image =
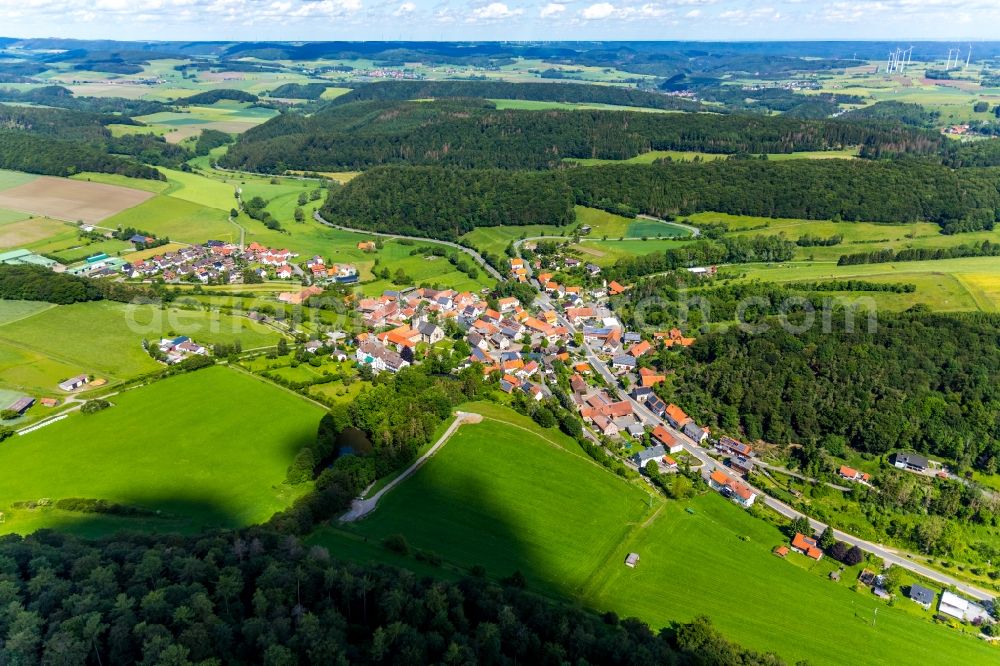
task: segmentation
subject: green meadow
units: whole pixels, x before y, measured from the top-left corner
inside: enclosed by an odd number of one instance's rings
[[[161,309],[152,305],[132,305],[103,301],[39,308],[25,308],[20,302],[0,301],[0,386],[50,394],[57,393],[56,384],[66,378],[81,373],[95,374],[112,382],[129,379],[163,367],[150,358],[142,347],[142,339],[155,340],[170,335],[188,335],[201,344],[230,343],[239,340],[245,349],[274,345],[280,336],[276,331],[246,319],[219,312],[200,310]]]
[[[774,651],[789,663],[804,659],[813,664],[855,663],[861,654],[867,664],[890,664],[921,660],[928,654],[946,655],[952,663],[987,663],[999,653],[977,640],[931,622],[929,614],[885,605],[866,591],[853,590],[858,567],[847,570],[840,583],[827,579],[835,565],[830,561],[813,563],[793,554],[786,561],[771,554],[773,548],[787,540],[780,531],[710,492],[683,503],[650,498],[640,487],[626,482],[594,464],[556,430],[543,430],[503,407],[468,405],[466,411],[485,411],[490,418],[478,425],[463,425],[442,450],[407,481],[384,496],[375,512],[358,523],[320,529],[310,540],[328,546],[335,556],[387,561],[426,573],[426,566],[416,561],[410,567],[403,558],[375,545],[387,536],[402,534],[412,548],[433,551],[445,560],[438,575],[451,576],[455,570],[482,564],[491,578],[502,578],[519,569],[528,580],[528,589],[648,621],[654,629],[706,613],[727,637],[754,649]],[[635,570],[623,566],[629,552],[639,552],[641,561]],[[877,607],[877,625],[871,625]]]
[[[0,490],[0,505],[6,515],[1,531],[25,533],[46,526],[93,535],[124,528],[190,532],[209,527],[233,527],[262,522],[289,504],[302,490],[282,484],[286,469],[300,447],[313,440],[322,410],[299,396],[232,369],[217,367],[177,376],[110,397],[113,407],[92,415],[75,414],[29,434],[8,440],[0,449],[0,464],[5,472],[5,482]],[[54,500],[73,498],[101,499],[156,512],[136,517],[111,517],[47,508],[12,508],[13,503],[36,501],[43,498]]]
[[[814,281],[858,279],[881,282],[912,283],[918,287],[914,294],[889,294],[858,292],[847,294],[850,298],[873,298],[876,304],[893,309],[902,309],[918,302],[924,303],[939,311],[1000,311],[1000,257],[976,257],[944,260],[839,266],[834,262],[790,262],[782,264],[731,266],[721,272],[725,276],[758,279],[771,282]]]
[[[0,191],[25,184],[36,179],[36,175],[21,172],[5,170],[0,169]]]

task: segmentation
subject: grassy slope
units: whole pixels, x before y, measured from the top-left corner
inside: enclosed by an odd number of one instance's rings
[[[684,151],[665,150],[661,151],[650,151],[625,160],[617,160],[593,158],[579,159],[567,157],[566,161],[586,166],[621,163],[650,164],[659,159],[670,159],[674,161],[692,161],[698,159],[705,161],[711,160],[726,159],[729,155],[716,153],[707,153],[696,151]],[[768,159],[773,160],[810,159],[852,159],[858,155],[858,148],[848,148],[840,150],[820,151],[801,151],[790,153],[769,154]]]
[[[13,171],[5,170],[0,170],[0,191],[25,184],[37,178],[36,175]]]
[[[985,663],[997,654],[977,641],[926,621],[926,615],[878,604],[869,594],[850,591],[856,571],[847,572],[841,584],[824,579],[833,563],[777,559],[769,551],[785,538],[774,528],[710,493],[685,504],[655,501],[651,510],[642,491],[593,466],[580,454],[573,456],[513,426],[489,420],[478,426],[463,426],[449,444],[412,478],[387,495],[372,516],[344,530],[323,529],[312,538],[342,557],[399,561],[399,557],[373,545],[389,534],[403,533],[412,546],[438,551],[451,566],[485,565],[490,576],[500,578],[519,567],[533,589],[582,601],[585,605],[640,617],[656,628],[706,612],[727,636],[757,649],[776,651],[789,662],[802,658],[816,664],[852,663],[862,653],[866,663],[882,664],[921,659],[924,654],[946,655],[953,663]],[[638,569],[627,569],[622,563],[627,552],[639,552],[642,559]],[[488,406],[490,415],[522,423],[521,418],[497,406]],[[873,608],[879,607],[877,628],[870,626]],[[554,440],[563,438],[551,429],[543,435]]]
[[[213,368],[179,376],[112,397],[113,407],[95,415],[77,415],[8,442],[0,450],[0,461],[6,480],[0,494],[0,503],[9,515],[2,529],[8,533],[47,524],[90,532],[103,530],[102,521],[67,512],[9,511],[10,502],[43,498],[98,498],[163,510],[168,520],[141,519],[144,527],[193,530],[206,526],[237,526],[262,521],[288,504],[300,491],[280,484],[296,451],[314,437],[322,411],[299,397],[231,369]]]

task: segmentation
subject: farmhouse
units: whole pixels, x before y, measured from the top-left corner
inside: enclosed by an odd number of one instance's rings
[[[757,494],[747,485],[728,476],[720,470],[716,469],[712,473],[709,478],[709,484],[712,488],[731,500],[736,503],[746,508],[750,507],[755,501]]]
[[[922,455],[911,452],[896,452],[890,456],[890,463],[899,469],[921,472],[925,471],[930,465],[929,459]]]
[[[357,243],[357,249],[366,252],[372,252],[376,250],[376,246],[375,242],[371,241],[366,241]]]
[[[806,536],[800,533],[796,533],[791,543],[791,549],[813,559],[819,561],[823,556],[823,552],[818,546],[817,542],[814,538]]]
[[[89,379],[87,375],[78,375],[78,376],[65,380],[58,385],[61,390],[69,392],[69,391],[73,391],[89,383]]]
[[[929,609],[935,599],[936,593],[930,589],[917,584],[912,584],[908,594],[909,598],[926,609]]]

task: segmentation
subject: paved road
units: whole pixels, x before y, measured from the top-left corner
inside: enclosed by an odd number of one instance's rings
[[[482,420],[481,414],[469,413],[458,411],[455,419],[435,444],[408,468],[371,497],[364,499],[356,499],[352,501],[351,508],[340,518],[340,522],[352,522],[362,519],[374,510],[382,496],[408,478],[429,460],[451,437],[460,425],[467,423],[476,423]]]
[[[953,586],[959,591],[975,599],[985,601],[991,600],[997,595],[964,583],[952,577],[925,566],[914,560],[918,556],[868,541],[834,528],[834,535],[839,540],[880,557],[885,561],[899,566],[946,586]],[[616,378],[585,340],[584,346],[588,362],[603,376],[617,396],[622,396],[631,403],[635,411],[648,423],[662,426],[676,436],[688,453],[702,462],[702,475],[707,478],[716,468],[732,476],[732,472],[709,455],[706,450],[682,433],[676,430],[640,403],[618,390]],[[821,532],[828,526],[811,518],[778,500],[751,486],[765,505],[789,519],[807,518],[815,531]],[[573,327],[560,317],[563,324],[573,331]]]
[[[380,237],[396,239],[406,239],[415,241],[445,245],[458,250],[470,256],[489,274],[497,280],[505,280],[503,276],[494,268],[476,251],[456,243],[436,239],[398,234],[392,234],[352,228],[332,223],[324,219],[316,210],[313,217],[317,222],[336,229]]]

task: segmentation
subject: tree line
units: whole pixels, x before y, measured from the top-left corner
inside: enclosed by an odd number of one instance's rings
[[[1000,256],[1000,244],[985,240],[977,244],[966,244],[944,248],[907,248],[899,250],[885,249],[876,250],[865,253],[857,253],[841,256],[838,260],[838,265],[852,265],[897,262],[939,260],[970,257]]]
[[[497,110],[491,101],[450,99],[436,102],[361,102],[333,107],[307,117],[287,112],[245,133],[222,161],[227,167],[269,173],[293,169],[322,171],[365,168],[385,164],[442,165],[469,168],[537,169],[559,167],[566,158],[626,159],[653,150],[698,151],[719,154],[789,153],[802,150],[831,150],[860,145],[874,155],[934,153],[943,141],[939,135],[908,127],[800,119],[782,116],[652,113],[598,110]]]
[[[502,81],[388,81],[361,85],[331,101],[330,106],[338,106],[360,101],[402,101],[418,99],[466,98],[546,101],[568,103],[591,103],[659,109],[665,110],[698,111],[703,109],[701,104],[677,97],[655,92],[617,86],[601,86],[577,83],[521,83]]]
[[[32,265],[12,265],[0,264],[0,299],[10,300],[40,301],[63,305],[82,302],[105,299],[123,302],[132,302],[136,299],[151,301],[156,297],[155,293],[146,287],[105,280],[90,279],[72,275],[68,273],[56,273],[44,267]]]

